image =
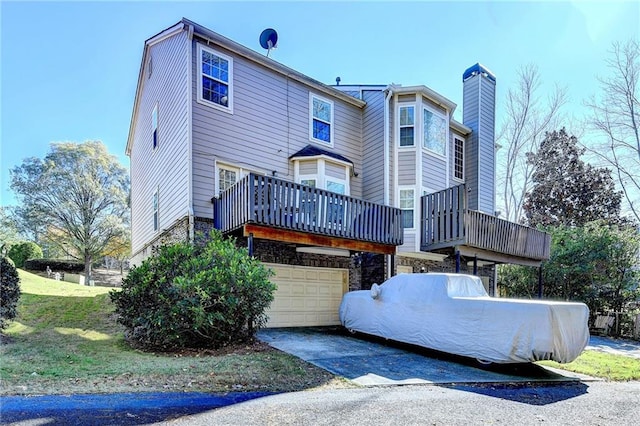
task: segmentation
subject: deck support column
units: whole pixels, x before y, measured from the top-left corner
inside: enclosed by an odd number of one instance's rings
[[[253,257],[254,245],[253,237],[253,233],[250,233],[248,237],[247,236],[248,252],[249,256]]]
[[[542,263],[538,268],[538,299],[542,299],[543,297],[543,280],[542,267]]]
[[[460,251],[458,250],[456,250],[455,255],[455,271],[456,273],[460,273],[460,268],[461,260]]]
[[[478,275],[478,261],[477,254],[474,258],[473,265],[473,275]]]

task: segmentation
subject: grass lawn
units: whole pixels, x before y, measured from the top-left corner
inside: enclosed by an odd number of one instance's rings
[[[18,316],[5,331],[0,351],[0,395],[58,394],[119,392],[180,391],[223,392],[234,391],[292,391],[324,386],[350,386],[329,373],[294,357],[260,343],[217,351],[197,351],[168,354],[147,353],[132,349],[123,340],[123,327],[117,324],[108,292],[112,289],[101,287],[88,287],[52,280],[19,270],[22,294],[18,309]]]
[[[640,359],[606,353],[598,351],[586,350],[577,359],[570,363],[566,364],[561,364],[551,361],[541,361],[539,364],[583,374],[615,381],[623,381],[640,380]]]

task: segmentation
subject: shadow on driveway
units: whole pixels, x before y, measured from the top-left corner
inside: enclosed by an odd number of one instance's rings
[[[94,426],[111,425],[141,425],[159,422],[199,413],[237,403],[274,394],[263,392],[248,392],[219,395],[200,393],[157,393],[141,394],[137,393],[98,395],[58,395],[19,397],[18,396],[0,397],[0,424],[5,424],[21,422],[21,425],[90,425]]]
[[[317,328],[299,328],[265,329],[258,333],[259,338],[270,345],[363,386],[414,384],[427,383],[444,385],[448,384],[509,383],[521,383],[542,382],[546,383],[571,382],[594,379],[568,372],[552,371],[534,363],[514,364],[495,364],[480,368],[475,360],[409,345],[401,344],[365,335],[350,335],[341,327],[319,327]]]

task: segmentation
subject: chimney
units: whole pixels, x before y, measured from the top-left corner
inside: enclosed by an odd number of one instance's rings
[[[496,79],[493,73],[481,64],[477,63],[466,70],[463,75],[463,123],[473,130],[466,140],[465,155],[465,173],[468,196],[468,209],[477,210],[493,215],[495,211],[495,182],[496,178],[495,141],[495,97]]]

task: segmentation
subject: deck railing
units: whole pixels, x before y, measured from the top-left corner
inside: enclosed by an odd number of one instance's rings
[[[421,200],[421,219],[422,225],[421,250],[430,251],[458,245],[464,245],[513,256],[539,260],[545,260],[549,258],[550,252],[550,235],[539,230],[515,223],[484,213],[467,209],[466,185],[463,184],[434,193],[423,196]]]
[[[403,233],[400,209],[373,203],[336,193],[263,175],[249,174],[236,184],[220,194],[214,201],[214,226],[224,232],[233,230],[249,223],[284,229],[357,240],[393,245],[401,245],[403,241]]]

